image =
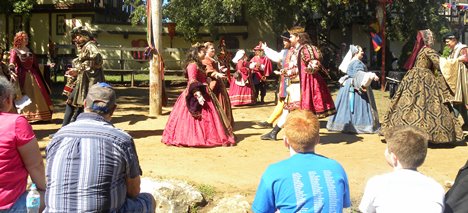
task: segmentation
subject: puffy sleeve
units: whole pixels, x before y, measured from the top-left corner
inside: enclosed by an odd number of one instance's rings
[[[203,65],[205,65],[207,75],[210,76],[212,73],[217,71],[216,67],[214,65],[213,61],[209,60],[211,59],[204,58],[206,59],[202,60]]]
[[[305,66],[307,67],[311,61],[315,59],[313,55],[312,49],[311,49],[312,47],[308,45],[301,49],[301,59]]]
[[[94,70],[102,68],[103,59],[96,45],[94,44],[87,44],[81,54],[79,54],[78,60],[81,62],[80,67],[77,67],[79,72],[87,71],[88,72],[93,72]]]
[[[430,48],[428,48],[427,52],[426,50],[426,55],[431,62],[432,62],[433,66],[433,68],[438,69],[436,70],[440,70],[440,56],[434,49]]]
[[[18,61],[17,53],[15,49],[11,49],[10,51],[9,62],[10,66],[12,64],[16,65],[18,63],[17,59]]]
[[[465,56],[465,60],[462,62],[466,64],[468,63],[468,47],[464,47],[466,48],[462,48],[462,50],[460,50],[459,56]]]

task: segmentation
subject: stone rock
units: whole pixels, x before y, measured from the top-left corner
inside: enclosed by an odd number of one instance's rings
[[[189,212],[191,207],[206,203],[206,202],[201,193],[197,189],[190,185],[185,182],[177,180],[156,180],[148,178],[141,178],[141,192],[145,192],[149,193],[153,195],[156,201],[156,213],[160,212],[163,213],[185,213]]]
[[[235,195],[231,197],[222,198],[224,199],[219,200],[215,207],[211,210],[210,209],[209,213],[228,213],[226,212],[233,213],[245,213],[250,212],[250,205],[245,196],[239,195]]]

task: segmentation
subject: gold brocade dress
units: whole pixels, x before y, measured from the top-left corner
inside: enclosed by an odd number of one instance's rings
[[[423,47],[420,51],[417,56],[414,67],[408,71],[402,80],[395,95],[391,101],[390,107],[383,119],[382,128],[382,132],[385,136],[385,132],[389,127],[405,125],[418,127],[426,131],[429,135],[429,143],[443,143],[454,142],[463,140],[463,133],[460,125],[451,111],[449,102],[452,98],[447,85],[442,76],[437,69],[439,69],[439,56],[436,51],[427,47]]]

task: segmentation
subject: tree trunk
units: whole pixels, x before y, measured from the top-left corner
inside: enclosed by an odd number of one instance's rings
[[[162,54],[161,47],[161,43],[162,21],[162,9],[161,11],[162,4],[161,0],[151,0],[151,20],[147,20],[151,21],[154,47],[158,51],[154,54],[150,63],[150,76],[149,107],[149,116],[155,116],[162,114],[162,77],[160,66],[159,56],[157,54]]]

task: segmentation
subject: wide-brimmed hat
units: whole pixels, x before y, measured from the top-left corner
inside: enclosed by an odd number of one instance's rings
[[[287,32],[283,32],[280,36],[281,38],[285,40],[289,40],[290,38],[290,33],[286,31]]]
[[[245,55],[245,51],[241,49],[242,50],[238,50],[235,55],[235,56],[232,60],[233,63],[237,64],[238,61]]]
[[[86,97],[86,108],[91,109],[92,111],[105,114],[110,112],[113,108],[115,105],[116,100],[116,96],[115,92],[109,84],[102,82],[97,83],[91,86]]]
[[[77,26],[79,27],[74,27],[71,32],[72,37],[76,37],[74,36],[79,35],[90,37],[88,38],[93,38],[93,35],[90,30],[89,30],[84,26]]]

